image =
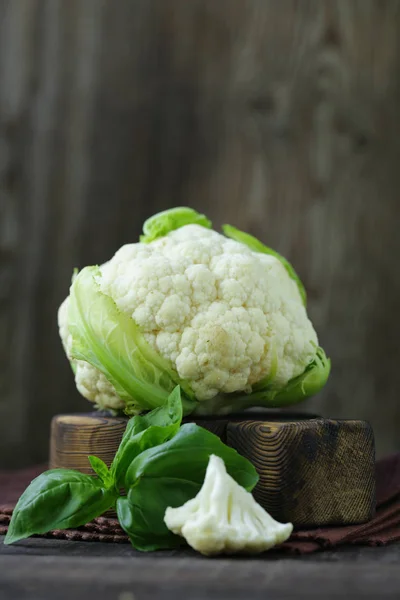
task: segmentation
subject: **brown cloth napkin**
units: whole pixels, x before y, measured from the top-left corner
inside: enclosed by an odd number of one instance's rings
[[[358,525],[316,528],[298,531],[294,531],[290,539],[279,547],[278,551],[304,554],[327,549],[331,549],[340,545],[359,544],[374,546],[383,545],[400,540],[400,453],[386,457],[376,463],[377,507],[375,517],[367,523]],[[17,499],[33,478],[45,470],[46,464],[28,469],[12,472],[0,472],[0,535],[5,534]],[[39,537],[55,538],[72,540],[128,543],[128,538],[119,525],[116,519],[101,517],[86,525],[75,529],[53,531]]]

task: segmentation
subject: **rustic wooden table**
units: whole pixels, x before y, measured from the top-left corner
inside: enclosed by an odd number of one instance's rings
[[[30,539],[12,546],[4,546],[0,536],[0,599],[21,600],[88,600],[91,596],[97,600],[205,600],[267,599],[308,598],[400,598],[400,544],[377,548],[357,547],[299,557],[292,557],[269,553],[262,558],[227,558],[207,559],[188,551],[158,552],[149,555],[136,552],[127,544],[109,544],[37,539]]]

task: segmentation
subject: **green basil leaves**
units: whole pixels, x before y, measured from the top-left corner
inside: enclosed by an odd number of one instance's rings
[[[106,487],[112,487],[114,483],[114,480],[106,464],[99,458],[95,456],[88,456],[89,462],[93,470],[96,474],[102,484]]]
[[[173,437],[178,431],[181,424],[183,413],[179,386],[177,386],[170,395],[166,405],[162,406],[143,416],[139,415],[130,420],[122,440],[111,467],[111,472],[118,487],[125,486],[124,476],[130,464],[136,456],[148,449],[163,443]]]
[[[164,522],[165,509],[169,506],[174,508],[180,506],[198,494],[203,483],[210,454],[216,454],[223,459],[229,474],[241,485],[250,492],[258,481],[258,474],[252,464],[233,449],[226,446],[217,436],[195,424],[185,424],[171,440],[142,452],[132,461],[125,475],[126,486],[129,490],[126,500],[117,502],[117,511],[121,526],[125,529],[135,547],[141,550],[153,550],[157,538],[157,548],[167,548],[176,547],[178,540],[167,528]]]
[[[183,411],[179,385],[170,395],[166,404],[143,416],[135,416],[129,421],[120,445],[110,469],[98,457],[90,456],[89,461],[98,478],[70,470],[58,469],[45,472],[32,482],[22,495],[15,509],[5,541],[8,544],[34,534],[44,533],[53,529],[63,529],[83,525],[115,505],[120,523],[136,549],[144,551],[177,547],[182,543],[182,538],[171,533],[164,523],[165,508],[180,506],[195,496],[202,486],[210,455],[215,454],[223,459],[229,474],[248,491],[252,491],[258,480],[258,475],[253,465],[233,449],[227,446],[215,435],[193,423],[181,425]],[[126,496],[120,496],[120,488],[125,488]]]
[[[56,469],[44,472],[32,481],[20,498],[14,510],[5,540],[5,544],[9,544],[32,535],[44,533],[56,529],[74,528],[85,524],[103,513],[115,504],[116,496],[112,491],[103,487],[101,482],[93,477],[76,471],[64,469]]]

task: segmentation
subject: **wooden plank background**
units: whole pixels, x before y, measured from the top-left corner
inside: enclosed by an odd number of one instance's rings
[[[328,416],[369,419],[375,430],[379,455],[400,448],[400,406],[398,379],[400,368],[399,270],[400,104],[400,2],[396,0],[61,0],[0,0],[0,465],[16,466],[41,460],[47,456],[49,421],[53,413],[88,409],[88,404],[77,395],[58,337],[55,311],[67,292],[72,267],[102,262],[123,243],[136,240],[143,220],[157,210],[184,203],[207,213],[217,226],[227,221],[253,233],[291,259],[308,288],[310,314],[333,364],[331,380],[325,391],[306,406]]]

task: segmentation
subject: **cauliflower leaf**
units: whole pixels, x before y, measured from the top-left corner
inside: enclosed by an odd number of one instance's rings
[[[186,225],[193,224],[199,225],[206,228],[211,229],[212,223],[207,217],[188,207],[177,207],[175,208],[160,212],[147,219],[144,223],[143,228],[143,235],[140,236],[140,242],[145,243],[149,243],[158,238],[165,236],[170,232]]]

